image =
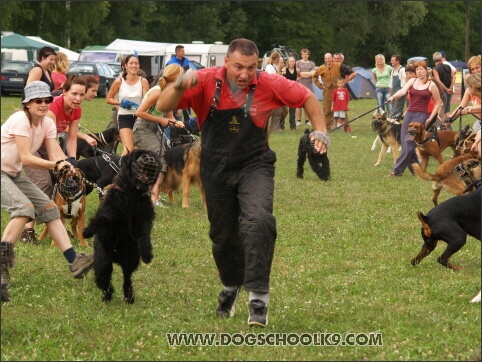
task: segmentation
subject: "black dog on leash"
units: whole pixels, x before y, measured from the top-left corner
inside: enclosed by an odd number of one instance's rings
[[[304,164],[307,157],[311,168],[315,173],[321,180],[326,181],[330,180],[331,176],[329,159],[328,158],[327,153],[321,154],[315,152],[309,138],[310,130],[306,129],[304,134],[300,139],[298,149],[297,170],[296,177],[300,179],[304,178]]]
[[[95,148],[90,145],[83,139],[77,139],[77,150],[76,157],[78,160],[81,156],[85,158],[93,157],[101,153],[96,149],[105,150],[107,146],[111,146],[115,147],[114,144],[120,141],[119,134],[119,130],[116,128],[110,128],[98,133],[92,133],[90,132],[86,134],[93,138],[97,141],[97,147]],[[61,148],[64,149],[66,139],[62,137],[59,140]]]
[[[131,277],[134,271],[138,268],[141,258],[144,263],[150,263],[153,257],[151,240],[150,236],[155,216],[154,206],[150,198],[150,188],[157,180],[161,167],[160,160],[155,152],[137,149],[127,155],[118,174],[114,179],[112,187],[108,189],[107,193],[95,216],[91,219],[88,226],[84,230],[84,236],[89,238],[95,235],[94,242],[94,271],[96,284],[102,291],[102,301],[107,302],[111,301],[114,290],[111,280],[114,262],[122,267],[123,274],[123,287],[124,301],[132,305],[135,300]]]
[[[417,256],[411,260],[411,265],[417,265],[434,250],[437,245],[438,240],[444,240],[447,244],[447,248],[437,260],[441,264],[446,267],[451,269],[458,270],[458,268],[449,262],[450,257],[464,246],[468,234],[481,241],[481,197],[482,187],[478,187],[477,189],[465,195],[453,197],[441,203],[424,215],[418,211],[418,216],[422,224],[421,232],[424,243],[421,250]]]
[[[85,178],[92,183],[94,183],[102,189],[113,182],[114,177],[116,176],[120,169],[125,156],[121,157],[120,155],[110,154],[105,152],[100,156],[96,156],[83,159],[77,162],[77,166],[83,173]],[[87,184],[86,187],[86,195],[93,191],[93,187]]]

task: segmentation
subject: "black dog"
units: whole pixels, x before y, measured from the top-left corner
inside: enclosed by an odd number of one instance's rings
[[[160,160],[155,152],[137,149],[127,155],[119,173],[114,179],[112,187],[108,189],[107,194],[95,215],[84,230],[84,236],[89,238],[95,235],[94,242],[94,271],[96,284],[102,291],[102,301],[109,302],[112,298],[114,288],[111,281],[113,269],[113,263],[120,265],[123,272],[123,287],[124,301],[132,305],[135,300],[131,277],[140,264],[140,258],[145,263],[150,263],[153,257],[151,240],[150,236],[155,216],[154,206],[150,198],[150,188],[157,180],[161,167]]]
[[[77,150],[76,157],[78,160],[81,156],[85,158],[93,157],[101,153],[96,149],[105,150],[107,146],[111,146],[115,147],[114,144],[120,140],[119,135],[119,130],[116,128],[108,128],[102,132],[96,133],[92,133],[90,132],[86,134],[93,138],[97,141],[97,147],[93,147],[87,143],[84,139],[77,139]],[[59,140],[60,145],[62,149],[65,149],[65,138],[61,137]]]
[[[106,186],[112,183],[114,178],[120,170],[123,160],[125,156],[121,157],[120,155],[110,154],[104,152],[101,156],[96,156],[79,160],[77,163],[77,167],[83,172],[85,179],[95,184],[102,189]],[[93,186],[86,184],[86,194],[88,195],[93,190]]]
[[[411,260],[411,265],[417,265],[434,250],[439,239],[447,242],[447,248],[437,260],[441,264],[451,269],[458,270],[458,268],[449,262],[450,257],[464,246],[468,234],[481,241],[481,196],[482,186],[465,195],[453,197],[441,203],[424,215],[418,211],[418,216],[422,224],[421,232],[424,243],[421,250],[417,256]]]
[[[296,176],[301,179],[304,177],[304,164],[307,157],[311,168],[315,173],[321,180],[326,181],[330,180],[331,176],[329,159],[326,153],[322,154],[315,152],[309,138],[310,130],[306,128],[304,135],[300,139],[298,149],[297,171]]]

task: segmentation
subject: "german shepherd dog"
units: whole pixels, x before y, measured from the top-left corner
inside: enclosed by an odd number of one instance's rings
[[[453,197],[441,203],[424,215],[419,211],[417,215],[422,224],[421,233],[424,243],[420,251],[416,257],[411,260],[412,265],[418,264],[436,248],[439,239],[447,242],[447,248],[437,260],[442,265],[451,269],[458,270],[460,269],[449,262],[450,257],[462,248],[466,242],[467,234],[481,241],[481,195],[482,187],[478,187],[477,189],[465,195]]]
[[[421,158],[421,167],[423,171],[426,171],[430,156],[436,159],[441,164],[444,162],[442,153],[447,147],[451,147],[455,155],[456,149],[456,145],[455,141],[458,136],[458,132],[446,130],[440,130],[435,133],[427,132],[423,124],[416,122],[412,122],[408,124],[407,134],[409,135],[409,139],[415,141]]]
[[[372,129],[378,134],[378,138],[382,144],[382,147],[379,154],[378,159],[374,166],[379,166],[385,153],[386,153],[389,148],[391,148],[393,152],[393,158],[395,163],[399,155],[399,151],[401,144],[400,136],[401,130],[401,123],[399,123],[397,119],[389,119],[386,112],[378,112],[373,115],[372,122]]]
[[[431,181],[432,183],[433,196],[432,201],[436,207],[438,203],[438,197],[442,189],[457,196],[463,195],[464,193],[473,189],[476,181],[480,180],[481,176],[481,168],[480,161],[478,158],[477,153],[467,153],[459,157],[454,158],[439,165],[434,174],[430,174],[422,170],[421,166],[413,162],[412,167],[416,176],[420,179],[426,181]]]
[[[300,179],[304,179],[304,164],[307,158],[310,166],[313,171],[318,177],[321,180],[326,181],[330,180],[331,176],[330,165],[327,153],[321,154],[315,152],[309,138],[310,130],[306,129],[304,133],[301,137],[299,141],[298,149],[297,168],[296,177]]]
[[[75,169],[75,173],[66,168],[59,171],[57,181],[55,184],[53,197],[56,205],[60,213],[62,223],[65,223],[65,219],[71,219],[70,224],[73,235],[80,241],[80,246],[89,246],[83,235],[85,224],[86,198],[85,187],[83,180],[83,174],[81,170],[77,168]],[[39,237],[39,240],[44,240],[48,232],[47,225]],[[56,245],[54,241],[52,241],[52,245]]]
[[[175,204],[173,194],[178,191],[182,184],[183,189],[182,202],[182,208],[189,208],[189,193],[191,185],[198,185],[201,193],[204,208],[206,208],[206,203],[204,191],[201,180],[200,171],[200,162],[201,142],[197,140],[193,142],[181,144],[166,151],[165,158],[167,165],[167,170],[160,187],[161,191],[167,194],[171,204]]]

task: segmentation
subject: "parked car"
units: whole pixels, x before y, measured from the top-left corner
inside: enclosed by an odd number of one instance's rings
[[[0,86],[2,95],[7,95],[11,93],[23,93],[24,84],[30,70],[35,64],[33,61],[4,61],[1,65],[1,84]]]
[[[105,63],[112,68],[118,77],[122,72],[122,70],[121,63],[117,63],[107,62],[109,63]]]
[[[160,70],[157,75],[156,75],[149,80],[149,84],[150,88],[158,84],[159,79],[162,75],[164,70],[164,68]],[[192,69],[197,70],[205,68],[205,66],[204,66],[198,62],[191,60],[189,60],[189,68]]]
[[[82,76],[87,75],[91,75],[95,77],[99,82],[98,96],[102,97],[106,97],[107,94],[116,77],[115,71],[109,66],[105,63],[80,63],[74,63],[70,65],[67,75],[73,74]]]

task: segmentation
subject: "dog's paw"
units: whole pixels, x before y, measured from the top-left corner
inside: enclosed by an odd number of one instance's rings
[[[142,261],[147,264],[151,262],[153,258],[153,255],[150,253],[146,254],[142,254],[141,257]]]
[[[296,177],[299,179],[303,179],[304,177],[304,175],[302,174],[298,174],[300,173],[296,174]]]

